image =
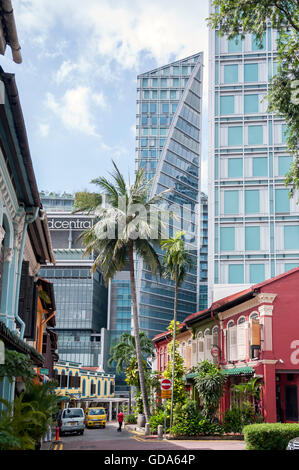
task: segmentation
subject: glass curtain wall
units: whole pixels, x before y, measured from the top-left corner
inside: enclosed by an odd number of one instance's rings
[[[178,320],[182,321],[188,314],[196,311],[199,304],[199,254],[200,170],[201,132],[202,63],[202,52],[138,76],[137,109],[136,168],[144,168],[146,177],[153,180],[151,190],[152,196],[169,188],[173,190],[163,197],[163,208],[175,212],[177,217],[165,222],[171,237],[178,229],[186,232],[185,242],[194,266],[189,270],[184,283],[179,290],[178,303]],[[157,280],[145,264],[139,259],[137,277],[140,326],[151,337],[166,330],[173,317],[174,298],[174,287],[172,282],[164,279]]]

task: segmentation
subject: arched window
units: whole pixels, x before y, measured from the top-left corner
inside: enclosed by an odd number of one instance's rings
[[[166,369],[167,363],[167,348],[165,345],[164,350],[164,369]]]
[[[78,372],[76,372],[74,380],[74,388],[79,388],[80,384],[80,380]]]
[[[104,396],[107,396],[107,382],[105,379],[104,388]]]
[[[86,381],[87,380],[83,379],[82,388],[82,396],[85,396],[86,392]]]
[[[240,316],[237,322],[238,326],[239,325],[243,323],[245,323],[246,319],[245,320],[245,316],[241,316],[241,318]]]
[[[197,335],[197,362],[200,362],[204,360],[204,340],[203,335],[201,331],[199,331]]]
[[[91,396],[95,394],[95,385],[93,380],[91,380],[90,387],[90,394]]]
[[[249,319],[250,321],[254,319],[255,320],[259,319],[259,316],[258,312],[252,312],[249,317]]]
[[[61,373],[60,387],[63,388],[65,388],[67,385],[67,377],[65,373],[65,370],[62,370]]]
[[[69,371],[68,378],[68,388],[73,388],[74,386],[73,379],[73,375],[71,371]]]
[[[98,383],[98,396],[102,395],[101,394],[101,381],[99,378]]]
[[[161,347],[160,352],[160,370],[163,371],[164,369],[164,351],[163,347]]]
[[[227,327],[230,328],[234,326],[234,321],[232,320],[228,322]]]
[[[204,332],[204,336],[206,336],[210,335],[210,330],[208,327]]]

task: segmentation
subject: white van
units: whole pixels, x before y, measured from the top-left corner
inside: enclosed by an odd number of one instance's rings
[[[58,425],[60,429],[60,436],[68,432],[77,433],[83,435],[85,426],[84,421],[84,410],[81,408],[66,408],[59,413],[58,418]]]

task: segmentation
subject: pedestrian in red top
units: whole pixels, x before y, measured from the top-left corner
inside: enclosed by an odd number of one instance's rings
[[[117,416],[118,421],[119,425],[118,429],[116,429],[120,432],[121,432],[122,422],[123,424],[123,419],[124,417],[122,412],[119,412]]]

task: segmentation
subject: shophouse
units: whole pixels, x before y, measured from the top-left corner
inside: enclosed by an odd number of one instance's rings
[[[110,421],[115,417],[119,410],[120,404],[127,403],[128,399],[115,397],[115,375],[102,372],[99,367],[85,367],[80,364],[67,361],[61,361],[55,364],[55,380],[59,383],[56,392],[61,398],[61,407],[73,406],[82,407],[85,409],[91,406],[104,407],[106,410]]]
[[[254,285],[242,291],[214,302],[209,309],[188,316],[183,323],[184,327],[192,331],[191,351],[191,367],[206,359],[218,364],[227,378],[225,390],[220,407],[220,415],[234,404],[235,398],[232,385],[247,381],[252,377],[259,377],[262,385],[261,408],[263,419],[267,422],[298,422],[299,416],[298,410],[299,394],[299,339],[298,316],[298,296],[299,268],[295,268],[287,272],[270,279]],[[170,333],[166,335],[159,335],[154,340],[159,356],[160,350],[165,347],[165,340],[171,341]],[[194,378],[194,371],[190,369],[186,376],[186,385]],[[156,364],[161,368],[161,360]]]
[[[44,357],[36,350],[36,320],[38,289],[38,273],[40,266],[48,262],[55,263],[48,226],[48,222],[40,200],[31,158],[20,101],[14,75],[6,73],[0,68],[1,102],[0,107],[0,238],[1,245],[0,252],[0,337],[6,349],[12,349],[30,356],[34,364],[38,367],[43,367]],[[14,399],[15,382],[11,384],[5,377],[0,384],[0,396],[10,401]]]

